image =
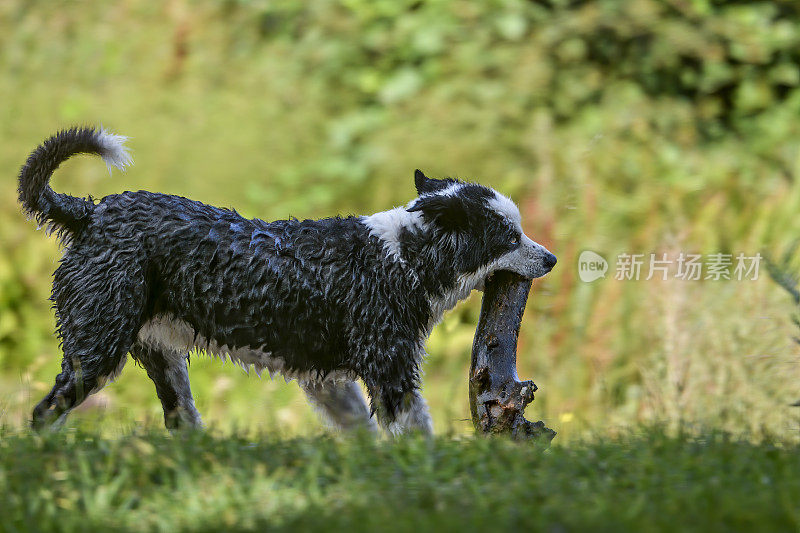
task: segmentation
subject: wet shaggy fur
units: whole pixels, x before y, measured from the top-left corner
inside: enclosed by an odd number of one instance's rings
[[[110,195],[98,201],[56,193],[49,186],[50,176],[60,163],[77,153],[99,154],[111,166],[122,168],[131,163],[122,137],[95,128],[75,128],[54,134],[31,154],[19,175],[19,198],[25,212],[61,237],[66,250],[54,275],[52,295],[63,353],[62,369],[51,392],[35,407],[32,425],[41,428],[62,419],[75,406],[121,372],[128,353],[145,368],[162,403],[168,428],[201,425],[190,390],[187,368],[188,353],[197,348],[244,365],[298,379],[312,403],[337,427],[375,426],[369,413],[378,412],[378,419],[389,431],[431,430],[431,421],[418,390],[425,339],[444,312],[481,285],[494,269],[507,268],[535,278],[548,272],[556,258],[523,234],[515,205],[491,189],[454,180],[431,180],[418,171],[414,179],[420,196],[407,206],[365,217],[336,217],[319,220],[282,220],[271,222],[245,218],[234,212],[177,196],[140,191]],[[372,402],[368,410],[353,379],[362,379]]]

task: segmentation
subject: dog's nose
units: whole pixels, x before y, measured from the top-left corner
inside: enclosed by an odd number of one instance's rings
[[[549,252],[547,252],[543,260],[544,264],[548,271],[552,269],[555,265],[557,263],[557,259],[555,255]]]

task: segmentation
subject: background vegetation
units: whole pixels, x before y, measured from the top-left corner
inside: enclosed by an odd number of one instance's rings
[[[51,273],[60,255],[56,245],[23,219],[16,204],[15,173],[29,152],[49,134],[72,123],[100,123],[130,137],[136,165],[128,173],[109,176],[101,162],[83,157],[66,163],[53,180],[56,190],[98,196],[129,189],[146,189],[183,195],[265,219],[373,212],[401,204],[413,196],[412,173],[418,167],[435,176],[458,176],[494,186],[519,201],[526,231],[559,255],[556,271],[536,284],[524,319],[519,355],[520,375],[534,377],[541,389],[528,415],[558,429],[561,443],[585,435],[606,435],[639,423],[698,424],[753,435],[797,436],[798,350],[791,340],[791,300],[762,274],[757,281],[616,281],[612,274],[589,285],[578,281],[576,263],[580,251],[591,249],[612,260],[620,253],[746,253],[782,249],[800,234],[800,8],[795,2],[727,2],[711,0],[485,0],[168,1],[64,2],[10,0],[0,3],[0,165],[7,179],[0,181],[0,421],[13,428],[24,424],[32,406],[50,388],[60,360],[47,298]],[[202,357],[192,357],[191,373],[197,402],[207,424],[246,432],[278,427],[291,436],[318,432],[320,427],[294,384],[259,379]],[[478,294],[447,316],[428,342],[425,387],[439,433],[469,433],[466,372],[480,301]],[[160,424],[160,406],[143,370],[130,363],[119,381],[95,397],[74,420],[100,413],[112,430]]]

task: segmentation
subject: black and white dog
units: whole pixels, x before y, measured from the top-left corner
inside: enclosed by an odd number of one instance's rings
[[[418,387],[426,337],[445,312],[482,285],[494,271],[506,269],[534,279],[548,273],[556,262],[555,256],[523,234],[519,211],[512,201],[487,187],[451,179],[430,179],[417,169],[414,180],[419,196],[406,205],[369,216],[266,222],[181,197],[142,191],[110,195],[98,201],[56,193],[49,185],[51,175],[61,162],[78,153],[99,154],[110,167],[124,168],[132,163],[122,137],[97,128],[72,128],[50,137],[29,156],[19,175],[19,198],[25,212],[59,235],[66,250],[54,275],[52,295],[63,353],[62,369],[51,392],[34,408],[32,424],[38,429],[62,420],[70,410],[121,372],[128,353],[147,370],[162,403],[167,428],[201,425],[191,392],[187,369],[188,352],[196,348],[249,367],[296,378],[312,402],[336,427],[374,427],[373,411],[381,425],[394,434],[412,430],[432,431],[432,421]],[[372,402],[369,410],[354,380],[363,380]]]

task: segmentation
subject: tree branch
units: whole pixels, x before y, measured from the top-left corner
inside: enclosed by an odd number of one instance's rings
[[[533,400],[537,386],[531,381],[519,381],[516,368],[516,350],[521,321],[532,282],[512,272],[498,272],[486,281],[480,317],[473,344],[469,383],[469,395],[473,423],[477,431],[487,434],[509,433],[515,439],[534,439],[548,444],[556,434],[541,421],[533,423],[523,417],[525,407]]]

